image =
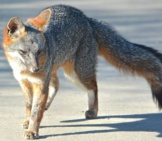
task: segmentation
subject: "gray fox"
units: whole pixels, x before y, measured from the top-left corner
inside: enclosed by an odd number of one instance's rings
[[[57,71],[59,67],[63,68],[66,77],[75,84],[85,90],[88,94],[88,110],[84,113],[87,119],[96,117],[98,110],[98,91],[96,79],[96,72],[97,56],[100,55],[104,57],[108,62],[120,70],[144,77],[150,85],[152,91],[153,99],[157,102],[160,109],[162,108],[162,54],[152,48],[128,42],[127,40],[122,37],[107,24],[98,20],[87,17],[79,10],[70,6],[60,5],[56,5],[47,8],[41,11],[35,18],[31,18],[27,20],[27,23],[23,23],[18,17],[11,18],[4,29],[3,48],[6,56],[13,70],[13,74],[20,84],[25,97],[26,113],[26,118],[23,123],[23,127],[28,129],[23,136],[27,139],[33,139],[38,138],[38,133],[41,120],[45,109],[48,109],[58,90],[59,84],[57,76]]]

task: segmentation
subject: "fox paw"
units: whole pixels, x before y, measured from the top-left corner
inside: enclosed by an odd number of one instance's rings
[[[93,119],[97,117],[97,113],[95,111],[87,110],[85,113],[85,118],[88,119]]]
[[[23,127],[24,129],[28,129],[29,124],[29,120],[25,120],[23,123]]]
[[[26,131],[24,134],[24,138],[28,140],[31,140],[38,139],[39,135],[38,137],[38,134],[31,131]]]

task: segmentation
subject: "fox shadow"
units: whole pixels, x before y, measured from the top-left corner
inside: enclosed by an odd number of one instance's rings
[[[99,134],[101,133],[118,132],[131,132],[129,131],[136,132],[142,132],[140,131],[147,132],[156,132],[158,133],[157,137],[162,137],[162,126],[161,122],[162,120],[162,113],[152,113],[150,114],[145,114],[127,115],[123,115],[105,116],[101,116],[93,120],[97,120],[108,119],[106,124],[85,124],[83,123],[87,120],[85,119],[77,119],[61,121],[61,123],[65,123],[64,125],[57,125],[45,126],[41,126],[41,128],[55,128],[61,127],[59,128],[69,127],[73,127],[77,128],[82,127],[94,127],[94,130],[79,131],[66,133],[56,134],[51,134],[39,137],[42,138],[42,139],[45,138],[56,136],[68,136],[72,135],[91,134],[95,133]],[[136,120],[138,121],[123,122],[117,123],[109,123],[109,119],[113,119],[114,118],[119,118],[123,120],[123,121],[129,118]],[[101,130],[95,130],[95,127],[104,127],[111,128],[113,129]],[[67,126],[66,124],[67,122],[68,124]],[[70,126],[69,123],[70,123],[71,123]]]

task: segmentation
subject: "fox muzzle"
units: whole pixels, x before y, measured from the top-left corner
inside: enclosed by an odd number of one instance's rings
[[[35,73],[39,71],[39,68],[38,57],[33,56],[35,55],[30,55],[30,59],[31,59],[29,63],[28,67],[30,71],[30,72]]]

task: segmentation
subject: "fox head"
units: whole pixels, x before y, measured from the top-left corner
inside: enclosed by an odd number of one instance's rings
[[[43,33],[44,27],[47,24],[50,17],[50,11],[51,10],[47,9],[42,12],[36,17],[32,19],[28,19],[28,23],[33,26],[31,26],[25,25],[18,17],[14,17],[10,19],[6,26],[4,30],[3,47],[6,55],[10,63],[11,62],[15,62],[19,65],[24,67],[20,68],[26,69],[33,73],[39,71],[42,64],[42,56],[45,56],[46,50],[46,41]]]

